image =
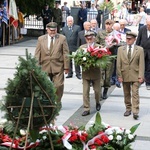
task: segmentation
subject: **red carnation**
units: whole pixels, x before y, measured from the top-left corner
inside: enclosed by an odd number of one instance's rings
[[[99,146],[101,146],[103,143],[104,142],[99,139],[97,137],[94,142],[96,144]]]

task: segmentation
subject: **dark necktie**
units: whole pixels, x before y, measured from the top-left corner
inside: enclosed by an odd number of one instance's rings
[[[51,37],[50,50],[51,52],[53,48],[53,37]]]
[[[131,58],[131,47],[132,49],[131,45],[129,45],[128,56],[129,62]]]

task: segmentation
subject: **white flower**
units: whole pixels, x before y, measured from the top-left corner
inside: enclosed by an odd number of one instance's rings
[[[83,57],[83,61],[86,61],[86,57]]]
[[[20,133],[23,137],[24,136],[27,134],[27,131],[22,129],[20,129]]]
[[[105,130],[105,132],[108,136],[109,135],[113,134],[113,132],[112,128],[107,128],[109,129]]]
[[[123,138],[119,135],[117,135],[116,139],[119,141]]]
[[[72,54],[74,57],[77,53],[78,52],[72,52]]]
[[[131,134],[128,134],[128,138],[131,140],[135,137]]]
[[[117,130],[116,128],[116,133],[118,134],[122,134],[123,133],[123,129],[122,131],[119,127]]]
[[[125,130],[125,132],[126,134],[130,134],[132,132],[129,130]]]
[[[45,136],[41,137],[45,140],[47,137]]]
[[[109,140],[113,140],[113,135],[109,135],[108,138]]]
[[[110,125],[106,123],[102,122],[102,126],[103,124],[105,128],[108,128]]]

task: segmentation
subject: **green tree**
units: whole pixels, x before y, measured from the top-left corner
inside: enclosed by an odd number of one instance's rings
[[[54,1],[56,0],[35,0],[37,1],[33,0],[23,0],[25,1],[20,0],[16,0],[16,4],[20,9],[23,13],[34,15],[32,14],[40,14],[41,12],[41,11],[46,3],[47,3],[52,9],[54,5]]]

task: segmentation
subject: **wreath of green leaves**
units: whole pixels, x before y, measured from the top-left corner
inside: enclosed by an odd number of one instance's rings
[[[16,124],[17,120],[19,117],[20,112],[23,101],[25,98],[25,101],[21,115],[20,114],[19,126],[27,126],[29,116],[31,100],[34,92],[33,110],[32,114],[33,120],[32,119],[33,127],[40,127],[44,125],[44,121],[43,114],[44,112],[45,119],[46,117],[46,122],[49,123],[54,119],[60,110],[61,106],[61,104],[56,101],[57,98],[55,92],[56,94],[56,90],[54,87],[47,74],[40,69],[42,68],[36,64],[38,64],[36,58],[32,57],[30,53],[29,55],[27,49],[26,51],[26,59],[22,57],[19,57],[19,63],[16,68],[16,72],[13,79],[8,79],[7,87],[5,88],[6,92],[6,97],[5,95],[4,100],[5,104],[4,104],[2,109],[6,112],[4,117],[9,121],[10,120],[14,122]],[[41,108],[40,106],[43,106],[43,113],[41,112]]]

